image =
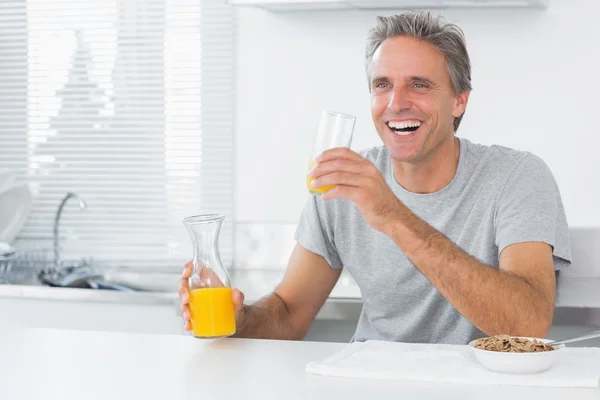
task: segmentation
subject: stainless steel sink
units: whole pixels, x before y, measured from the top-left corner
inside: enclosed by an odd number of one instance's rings
[[[169,292],[173,293],[177,292],[180,274],[175,272],[171,272],[150,270],[135,270],[124,268],[115,268],[111,269],[104,269],[100,281],[121,286],[130,288],[136,291],[153,292]]]
[[[83,288],[93,290],[112,290],[134,292],[174,293],[177,291],[180,274],[166,270],[144,269],[120,267],[103,267],[86,264],[82,266],[65,266],[42,273],[36,273],[32,268],[13,268],[5,274],[3,283],[14,285],[45,286],[77,288]]]

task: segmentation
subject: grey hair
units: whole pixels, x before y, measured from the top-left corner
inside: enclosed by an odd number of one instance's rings
[[[418,11],[384,17],[377,17],[376,26],[369,32],[366,45],[365,66],[370,88],[371,80],[371,68],[374,54],[384,40],[391,37],[404,36],[411,37],[428,43],[435,47],[445,58],[452,88],[456,95],[472,90],[471,81],[471,68],[469,56],[466,47],[466,43],[463,31],[456,25],[442,22],[440,17],[434,17],[430,12]],[[464,114],[454,119],[454,130],[457,131]]]

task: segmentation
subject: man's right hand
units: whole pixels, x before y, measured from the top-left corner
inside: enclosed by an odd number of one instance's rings
[[[185,322],[185,331],[191,331],[191,313],[189,307],[190,296],[188,280],[192,273],[193,267],[192,262],[188,262],[185,266],[181,276],[178,293],[182,303],[182,316]],[[240,320],[240,314],[243,309],[244,296],[242,292],[237,289],[232,289],[232,299],[234,304],[234,308],[236,316],[236,325]]]

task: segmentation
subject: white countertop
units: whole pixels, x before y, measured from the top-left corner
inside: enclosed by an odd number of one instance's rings
[[[320,360],[340,350],[345,344],[238,339],[200,340],[189,336],[111,333],[87,331],[39,330],[17,331],[4,329],[0,334],[0,398],[13,400],[42,398],[68,400],[171,399],[262,399],[327,399],[359,400],[388,398],[461,400],[470,399],[526,399],[563,400],[567,398],[583,400],[600,398],[600,389],[567,389],[497,386],[424,384],[414,382],[357,380],[311,376],[305,374],[305,364],[310,361]]]
[[[172,273],[164,287],[171,288],[171,292],[135,292],[131,293],[102,290],[55,288],[43,286],[12,285],[0,284],[0,297],[13,297],[115,303],[140,304],[170,304],[177,305],[179,300],[176,293],[179,277],[178,273]],[[587,308],[600,309],[600,278],[589,278],[559,277],[558,284],[556,306],[560,308],[568,307],[575,308]],[[248,302],[252,303],[273,290],[281,280],[284,274],[285,270],[234,270],[232,274],[233,285],[243,291]],[[345,312],[344,317],[358,318],[362,304],[361,293],[357,284],[347,272],[343,272],[341,277],[329,296],[324,312],[327,318],[337,319],[337,311],[333,314],[326,311],[332,305],[350,310],[351,305],[359,309]]]

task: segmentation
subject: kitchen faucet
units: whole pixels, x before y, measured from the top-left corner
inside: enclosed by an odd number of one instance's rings
[[[70,198],[74,198],[78,201],[78,205],[81,210],[84,210],[87,206],[87,205],[83,198],[77,194],[69,191],[60,204],[55,217],[54,228],[53,232],[54,240],[54,263],[56,268],[59,263],[60,259],[59,250],[59,224],[62,211],[66,203]]]

